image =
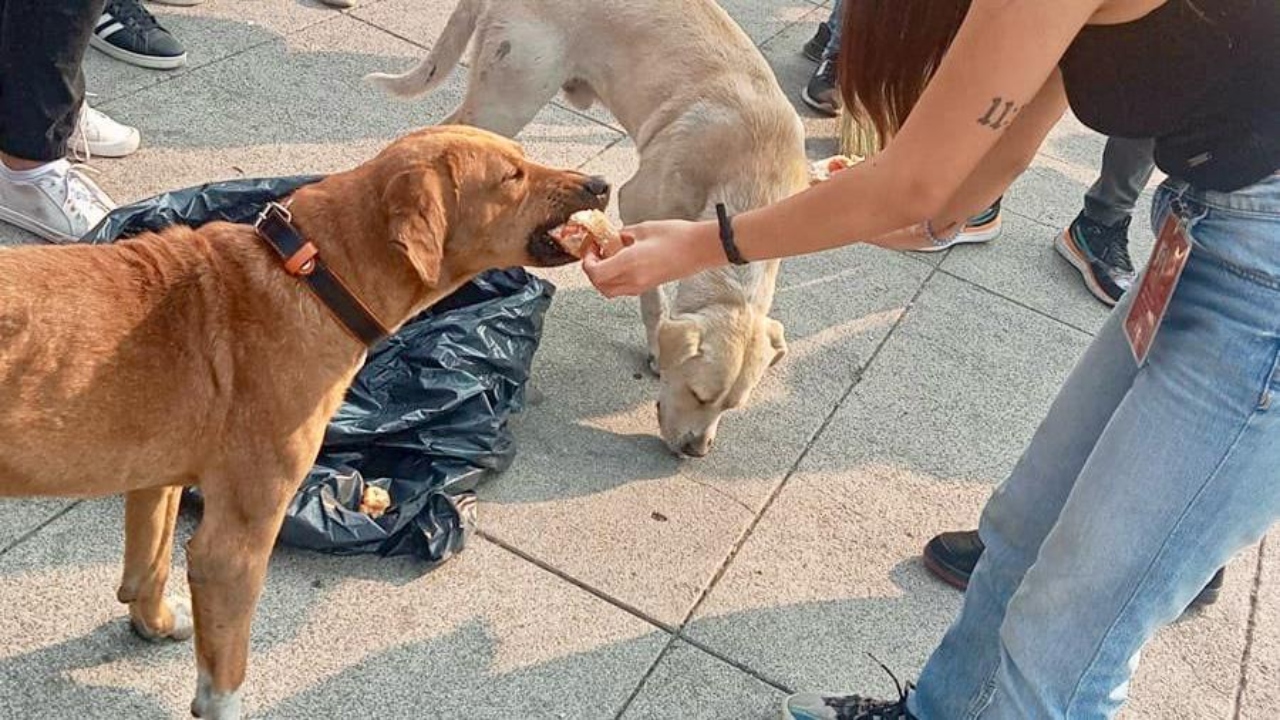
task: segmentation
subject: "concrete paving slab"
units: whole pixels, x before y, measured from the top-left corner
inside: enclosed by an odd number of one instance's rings
[[[785,695],[781,691],[685,642],[676,642],[664,656],[621,718],[625,720],[655,720],[663,718],[681,718],[685,720],[741,720],[745,718],[776,718]]]
[[[677,462],[652,435],[623,429],[629,418],[613,419],[602,428],[598,419],[587,419],[576,424],[536,407],[529,409],[514,428],[521,450],[511,470],[481,487],[481,525],[486,532],[545,563],[670,627],[681,623],[753,516],[749,509],[723,493],[679,476]],[[605,387],[583,379],[577,387]],[[584,360],[596,355],[590,350],[584,350]]]
[[[127,100],[103,106],[123,121],[141,128],[144,148],[128,159],[100,162],[103,186],[121,203],[214,179],[334,171],[348,168],[374,155],[395,137],[439,121],[460,98],[461,80],[452,80],[436,94],[415,102],[394,101],[359,79],[366,73],[420,53],[420,49],[357,20],[342,16],[165,84],[139,92]],[[567,111],[548,107],[521,136],[529,155],[549,164],[577,167],[621,135]]]
[[[1129,701],[1120,716],[1120,720],[1175,719],[1195,717],[1239,720],[1253,717],[1247,714],[1236,715],[1235,710],[1251,606],[1250,599],[1257,575],[1258,552],[1255,546],[1242,553],[1228,566],[1223,594],[1217,604],[1188,612],[1183,618],[1164,629],[1144,651],[1138,671],[1133,680]],[[1280,704],[1271,704],[1272,712],[1257,717],[1275,717]]]
[[[1009,472],[1060,385],[1090,339],[1082,332],[1035,314],[973,286],[944,275],[935,275],[814,449],[816,455],[805,463],[808,468],[860,467],[859,462],[886,462],[943,480],[987,485],[1002,480]]]
[[[283,549],[276,552],[255,624],[246,703],[254,717],[354,717],[376,707],[388,717],[614,717],[670,636],[484,541],[477,541],[456,561],[426,576],[415,562],[364,557],[341,559]],[[0,717],[63,718],[80,712],[95,717],[183,717],[195,685],[191,644],[154,645],[135,639],[127,629],[124,608],[113,601],[121,547],[122,503],[111,500],[85,503],[0,560],[0,638]],[[177,592],[187,592],[179,572]]]
[[[268,43],[312,25],[335,19],[339,12],[316,1],[284,0],[257,0],[250,2],[235,0],[207,0],[197,7],[187,8],[149,4],[148,9],[186,48],[188,55],[187,65],[175,70],[164,71],[141,68],[116,60],[93,48],[88,51],[84,65],[88,90],[99,97],[90,104],[106,103],[147,87],[167,82],[262,44]],[[143,108],[155,112],[154,107]]]
[[[780,282],[775,315],[789,327],[790,356],[773,369],[746,410],[726,416],[715,452],[703,460],[677,461],[658,440],[654,409],[658,382],[644,370],[643,331],[633,308],[626,317],[595,310],[604,300],[583,286],[560,289],[549,316],[533,379],[540,400],[513,423],[522,450],[514,466],[482,489],[484,527],[494,535],[668,624],[680,623],[763,501],[790,468],[916,292],[929,269],[888,252],[855,247],[823,257],[788,261]]]
[[[57,499],[0,499],[0,555],[25,535],[47,521],[55,514],[65,509],[73,501]]]
[[[1057,232],[1013,212],[1006,212],[1003,217],[1004,231],[1000,238],[986,244],[958,246],[950,251],[941,266],[943,271],[981,286],[1044,314],[1091,333],[1096,332],[1106,319],[1109,309],[1095,298],[1083,284],[1080,274],[1055,252],[1053,245]]]
[[[376,3],[367,3],[349,11],[350,15],[419,46],[419,50],[411,56],[411,60],[398,63],[394,62],[377,70],[383,72],[399,72],[413,66],[415,62],[425,56],[425,51],[433,47],[457,4],[457,0],[434,0],[425,3],[420,0],[384,0]]]
[[[815,23],[825,20],[830,13],[811,2],[803,0],[716,0],[758,45],[787,29],[794,23]],[[812,33],[817,27],[810,27],[808,32]]]
[[[1262,547],[1261,573],[1253,590],[1253,615],[1250,620],[1248,637],[1249,647],[1238,716],[1242,720],[1262,720],[1280,715],[1280,531],[1273,531]],[[1233,582],[1244,583],[1249,574],[1241,572],[1238,579],[1230,578]]]
[[[972,526],[992,484],[1006,474],[1086,338],[1081,334],[951,278],[935,276],[748,540],[687,630],[690,636],[788,687],[883,690],[883,672],[863,654],[868,651],[907,675],[918,669],[958,608],[959,596],[927,575],[918,559],[920,548],[935,532]]]

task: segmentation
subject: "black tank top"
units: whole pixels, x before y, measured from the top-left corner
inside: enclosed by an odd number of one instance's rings
[[[1163,171],[1204,189],[1230,191],[1255,183],[1280,169],[1280,0],[1170,0],[1138,20],[1117,25],[1085,26],[1060,62],[1070,106],[1083,123],[1105,135],[1133,138],[1155,138],[1155,160]]]

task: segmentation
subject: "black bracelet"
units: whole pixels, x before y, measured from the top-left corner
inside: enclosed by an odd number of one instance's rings
[[[719,226],[719,235],[726,258],[734,265],[745,265],[749,262],[744,259],[735,243],[734,234],[731,219],[723,203],[717,203],[715,207]]]

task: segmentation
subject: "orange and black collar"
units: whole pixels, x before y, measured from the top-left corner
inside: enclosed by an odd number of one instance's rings
[[[292,215],[284,205],[272,202],[263,209],[254,225],[258,235],[278,256],[286,272],[305,282],[348,333],[366,346],[374,346],[390,333],[373,313],[324,262],[315,246],[304,239],[292,223]]]

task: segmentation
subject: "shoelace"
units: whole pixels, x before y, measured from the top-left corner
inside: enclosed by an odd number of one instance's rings
[[[153,15],[137,0],[130,2],[121,2],[117,0],[110,0],[106,9],[112,16],[124,26],[139,30],[146,30],[158,27],[159,23]]]
[[[907,709],[906,705],[910,684],[904,687],[893,672],[873,655],[867,653],[870,658],[885,671],[893,681],[900,697],[894,701],[879,701],[855,695],[843,697],[827,698],[825,703],[837,712],[837,720],[908,720],[912,718]]]
[[[79,162],[86,163],[90,162],[92,158],[87,128],[89,112],[95,112],[85,103],[82,107],[76,125],[75,133],[80,143],[70,143],[70,156]]]
[[[1111,267],[1131,274],[1134,269],[1128,250],[1128,228],[1129,224],[1127,220],[1115,226],[1108,226],[1086,218],[1080,218],[1072,228],[1073,234],[1078,233],[1077,241],[1082,242],[1089,253],[1096,259]]]
[[[82,220],[96,222],[96,218],[88,216],[86,209],[93,206],[104,214],[112,210],[112,204],[100,188],[87,176],[91,173],[97,173],[96,169],[85,164],[69,164],[62,176],[51,175],[40,178],[36,182],[53,191],[61,191],[64,198],[63,209]]]
[[[1098,254],[1099,259],[1109,266],[1117,268],[1127,273],[1133,272],[1134,268],[1127,247],[1127,236],[1103,238],[1103,245]]]

